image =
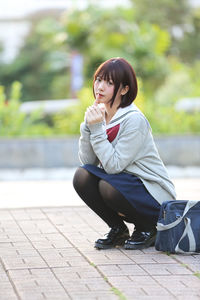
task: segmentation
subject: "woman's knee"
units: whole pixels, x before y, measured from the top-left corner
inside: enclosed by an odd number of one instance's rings
[[[85,179],[86,176],[87,178],[88,171],[83,168],[79,167],[75,172],[73,179],[73,185],[75,189],[76,190],[80,188],[80,187],[84,185]]]
[[[92,185],[95,185],[97,180],[95,176],[85,169],[86,168],[79,167],[75,172],[73,179],[73,185],[76,191],[83,190],[90,188],[91,188]]]

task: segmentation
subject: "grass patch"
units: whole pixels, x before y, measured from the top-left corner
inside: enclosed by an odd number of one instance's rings
[[[195,276],[200,279],[200,272],[197,272],[193,274]]]
[[[188,268],[190,267],[186,264],[183,263],[180,265],[186,268]]]
[[[93,262],[89,262],[91,263],[89,264],[95,268],[97,267]]]
[[[120,300],[127,300],[127,298],[125,297],[121,291],[114,287],[113,288],[112,286],[111,291],[115,292],[113,293],[118,296]]]

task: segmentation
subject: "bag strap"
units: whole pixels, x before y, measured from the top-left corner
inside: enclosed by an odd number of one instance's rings
[[[176,226],[182,221],[184,217],[191,208],[197,204],[198,200],[189,200],[186,205],[184,210],[183,215],[173,222],[169,224],[164,225],[164,224],[158,222],[156,227],[158,231],[161,231],[168,230]]]
[[[180,242],[182,241],[185,236],[188,236],[189,242],[189,252],[195,252],[196,248],[196,243],[195,239],[191,226],[191,222],[190,218],[185,217],[184,220],[185,224],[185,228],[183,233],[180,239],[175,248],[175,252],[180,253],[184,253],[186,252],[182,250],[179,246]]]

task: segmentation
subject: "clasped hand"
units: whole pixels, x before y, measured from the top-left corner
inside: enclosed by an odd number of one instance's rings
[[[95,124],[101,122],[105,119],[105,108],[103,107],[100,108],[97,103],[92,104],[94,105],[88,107],[85,113],[85,117],[87,124]]]

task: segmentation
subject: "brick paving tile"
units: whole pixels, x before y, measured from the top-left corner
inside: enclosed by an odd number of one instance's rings
[[[103,274],[105,274],[105,276],[112,276],[117,275],[115,276],[132,275],[147,275],[147,273],[138,265],[134,265],[134,264],[132,265],[102,265],[98,266],[98,267]]]
[[[84,293],[83,294],[81,290],[78,292],[71,292],[70,295],[71,296],[73,300],[89,300],[87,299],[94,300],[119,300],[119,296],[115,295],[112,291],[107,292],[105,291],[89,291]]]
[[[200,274],[200,263],[194,264],[190,264],[192,263],[186,265],[193,271],[193,272],[198,273]]]
[[[46,293],[42,292],[38,292],[34,290],[24,290],[26,291],[21,291],[19,295],[20,298],[18,299],[23,300],[42,300],[46,299],[51,300],[57,299],[56,300],[65,300],[72,299],[64,293],[65,294],[56,292],[54,293],[50,293],[50,295],[47,291]]]
[[[11,215],[9,210],[0,210],[0,221],[1,219],[0,223],[1,225],[1,221],[6,220],[13,220],[12,215]]]
[[[154,278],[159,284],[163,286],[168,290],[176,297],[180,296],[184,297],[192,295],[196,296],[200,296],[200,286],[199,279],[193,275],[172,275],[170,276],[154,276]]]
[[[65,268],[54,268],[52,269],[54,273],[61,282],[65,282],[69,280],[67,279],[73,279],[73,277],[77,278],[81,279],[80,278],[84,279],[85,278],[97,278],[101,277],[101,276],[97,270],[92,265],[91,267],[88,263],[88,266],[73,267]]]
[[[144,255],[144,252],[141,250],[126,250],[122,248],[124,247],[120,248],[120,251],[126,255],[127,256],[131,258],[133,257],[131,256]]]
[[[4,259],[20,258],[22,259],[26,257],[34,257],[39,256],[36,250],[32,248],[31,249],[21,248],[17,249],[13,248],[9,249],[4,248],[0,250],[1,258]],[[2,251],[3,250],[5,251]]]
[[[190,295],[186,295],[185,297],[182,295],[178,296],[175,298],[178,300],[199,300],[200,298],[200,296]]]
[[[2,243],[1,245],[3,245],[3,243],[19,242],[29,241],[28,240],[26,236],[23,235],[25,234],[20,233],[22,234],[13,234],[15,235],[6,233],[2,234],[1,232],[0,237],[0,243]]]
[[[144,254],[144,252],[141,256],[140,254],[136,255],[135,256],[134,251],[127,251],[127,256],[132,259],[135,263],[140,264],[158,264],[156,263],[163,264],[161,263],[165,264],[169,263],[170,264],[176,264],[176,262],[172,257],[165,255],[167,254],[157,253],[152,253]],[[132,252],[130,255],[129,252]]]
[[[120,284],[124,286],[132,286],[141,287],[145,285],[146,286],[155,286],[159,284],[151,277],[147,275],[148,276],[143,275],[145,276],[118,276],[108,277],[109,282],[111,282],[114,286]]]
[[[192,275],[172,275],[170,276],[153,276],[154,279],[160,284],[164,286],[165,285],[169,287],[175,286],[174,287],[180,286],[181,287],[186,287],[190,288],[195,287],[199,288],[199,292],[200,290],[200,281],[196,276]]]
[[[66,238],[62,237],[64,236],[57,232],[55,233],[47,233],[41,234],[43,233],[35,234],[27,234],[27,238],[32,242],[37,242],[41,241],[48,242],[46,241],[52,242],[61,241],[66,242]]]
[[[173,287],[169,287],[168,290],[176,297],[180,296],[185,297],[186,300],[187,296],[191,296],[191,295],[195,296],[199,296],[200,298],[200,293],[199,288],[189,288],[177,286],[178,287],[172,286]]]
[[[176,298],[172,295],[164,295],[160,296],[159,294],[157,295],[153,295],[153,297],[150,295],[138,295],[134,296],[134,299],[131,295],[130,297],[126,295],[126,300],[162,300],[160,299],[165,300],[175,300]],[[184,298],[180,299],[181,300],[188,300],[186,299],[182,299]]]
[[[94,295],[96,295],[96,299],[100,299],[97,297],[103,297],[103,296],[107,297],[110,293],[111,287],[105,280],[98,272],[94,267],[88,265],[88,267],[79,267],[69,268],[68,273],[66,267],[65,269],[59,268],[54,268],[53,271],[57,277],[61,282],[73,299],[78,299],[79,296],[81,300],[82,299],[93,299]],[[116,298],[111,297],[116,300]],[[109,299],[108,297],[104,299]]]
[[[11,234],[15,235],[19,235],[23,233],[22,232],[14,220],[1,220],[0,223],[0,231],[1,233],[5,233],[9,235]]]
[[[7,251],[12,251],[13,249],[13,243],[11,242],[7,243],[9,242],[0,241],[0,257],[1,255],[1,254]]]
[[[103,265],[112,264],[110,265],[117,264],[135,264],[133,260],[131,259],[126,255],[118,249],[108,249],[105,251],[100,251],[92,247],[88,250],[84,251],[85,256],[89,259],[88,260],[92,262],[97,265]]]
[[[200,255],[175,255],[173,256],[176,260],[177,261],[184,266],[189,268],[195,272],[199,272],[200,274]]]
[[[88,264],[87,260],[86,262],[85,259],[81,258],[75,258],[75,260],[72,259],[68,260],[69,265],[73,267],[80,266],[87,266]]]
[[[48,300],[47,295],[53,299],[53,295],[56,299],[68,299],[68,295],[65,290],[57,279],[52,272],[48,269],[31,269],[27,270],[10,270],[9,273],[10,276],[17,289],[19,296],[23,299],[29,299],[28,297],[28,293],[35,295],[36,299],[43,299],[47,298]]]
[[[27,240],[28,241],[21,241],[11,242],[11,243],[14,249],[15,248],[16,250],[23,249],[33,249],[33,245]]]
[[[183,275],[192,274],[192,272],[184,267],[178,264],[141,264],[140,266],[147,272],[151,275],[168,275],[179,274]]]
[[[21,258],[14,258],[10,257],[12,258],[3,258],[2,260],[6,270],[12,269],[16,269],[33,268],[42,268],[47,267],[46,263],[39,257],[35,257]]]
[[[81,255],[76,249],[70,248],[68,249],[52,249],[40,250],[40,254],[46,262],[47,263],[49,267],[76,266],[81,266],[88,265],[88,263],[85,259],[85,258],[81,256]]]
[[[178,261],[184,263],[199,263],[200,265],[200,255],[172,255],[172,257],[176,259]]]
[[[6,299],[4,300],[9,299],[13,300],[17,299],[16,293],[15,292],[7,275],[4,271],[4,270],[1,264],[0,267],[0,298],[1,300]]]
[[[100,290],[107,291],[105,290],[109,291],[110,289],[110,285],[108,285],[108,283],[101,277],[99,278],[87,278],[87,279],[85,278],[80,281],[89,287],[87,288],[91,291],[102,291]]]
[[[21,220],[31,220],[38,219],[36,220],[42,219],[46,219],[46,217],[43,212],[39,209],[32,208],[30,209],[23,209],[11,210],[10,212],[12,215],[14,219]]]
[[[155,292],[154,294],[153,292],[147,293],[145,290],[145,289],[135,287],[133,288],[134,287],[130,288],[126,291],[124,292],[123,290],[123,293],[127,299],[137,299],[141,297],[146,297],[144,296],[151,298],[149,299],[154,299],[154,296],[159,294],[160,298],[164,296],[168,297],[169,295],[165,289],[157,289],[157,293]]]
[[[19,226],[20,226],[25,234],[36,233],[53,233],[57,232],[57,231],[53,225],[47,220],[21,220],[23,221],[18,221]]]
[[[162,252],[160,252],[155,249],[155,247],[150,247],[146,249],[144,249],[141,251],[145,254],[147,254],[152,253],[157,254]]]
[[[66,241],[51,241],[45,240],[47,241],[32,241],[32,245],[37,249],[39,250],[40,249],[47,249],[64,248],[71,247],[71,245],[68,241],[64,240]]]
[[[148,276],[130,276],[121,278],[121,276],[117,277],[108,277],[109,282],[115,286],[116,286],[122,291],[125,296],[130,297],[136,297],[137,295],[144,296],[155,296],[158,294],[163,296],[164,295],[170,295],[170,293],[163,287],[152,278]]]
[[[12,300],[16,300],[18,299],[16,295],[11,291],[5,290],[0,290],[0,299],[3,300],[9,300],[7,299]]]

